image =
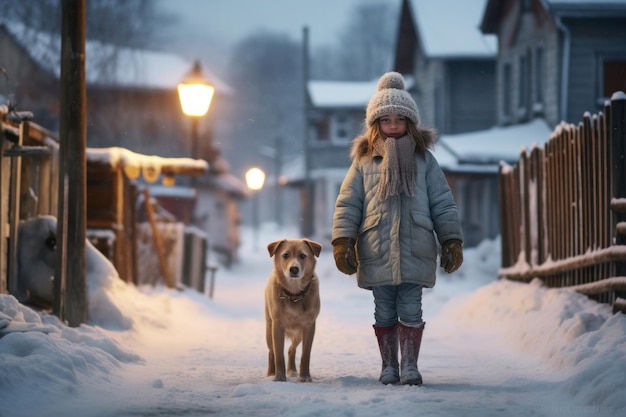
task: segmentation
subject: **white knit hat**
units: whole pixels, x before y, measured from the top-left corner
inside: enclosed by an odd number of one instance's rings
[[[381,76],[377,84],[377,91],[370,100],[366,109],[366,122],[367,126],[372,126],[379,117],[393,113],[402,115],[410,119],[417,125],[419,124],[419,114],[416,103],[411,96],[405,89],[405,82],[403,76],[397,72],[387,72]]]

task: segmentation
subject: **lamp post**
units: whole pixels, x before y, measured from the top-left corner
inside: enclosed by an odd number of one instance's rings
[[[198,127],[200,118],[207,114],[214,92],[214,87],[207,82],[203,77],[199,61],[195,61],[192,69],[181,83],[178,84],[178,93],[183,113],[191,118],[192,124],[191,128],[192,158],[198,158]]]
[[[255,193],[252,197],[252,202],[254,237],[254,249],[257,250],[258,248],[259,220],[258,195],[258,191],[262,189],[265,179],[265,173],[260,168],[254,167],[248,170],[245,175],[246,183],[249,189]]]

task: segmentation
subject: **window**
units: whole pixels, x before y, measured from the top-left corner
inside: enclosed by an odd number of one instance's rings
[[[329,133],[329,119],[331,116],[325,113],[320,113],[310,118],[309,125],[309,130],[311,138],[319,142],[325,142],[330,140]]]
[[[602,75],[601,88],[602,100],[610,99],[613,93],[617,91],[621,91],[626,92],[626,58],[622,60],[614,59],[605,59],[602,63]]]
[[[338,112],[331,116],[331,139],[334,144],[348,144],[354,133],[352,130],[351,120],[348,114],[344,112]]]

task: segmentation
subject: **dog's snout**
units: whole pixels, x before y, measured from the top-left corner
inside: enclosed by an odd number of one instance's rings
[[[291,266],[289,269],[290,274],[293,276],[297,276],[299,272],[299,267],[295,266]]]

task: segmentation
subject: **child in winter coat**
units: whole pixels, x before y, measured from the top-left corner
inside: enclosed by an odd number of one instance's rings
[[[352,164],[343,181],[335,206],[332,235],[333,252],[337,268],[348,276],[356,273],[359,287],[373,291],[375,306],[374,327],[382,360],[382,371],[379,379],[383,384],[396,383],[419,385],[423,382],[417,364],[424,326],[422,318],[422,288],[434,286],[437,263],[437,238],[441,245],[440,265],[449,273],[458,269],[463,261],[461,228],[457,210],[450,188],[438,163],[428,150],[435,142],[435,131],[420,126],[417,105],[405,88],[404,78],[398,72],[388,72],[379,79],[376,92],[366,108],[366,132],[353,140],[351,152]],[[398,362],[398,348],[401,352],[401,367]]]

